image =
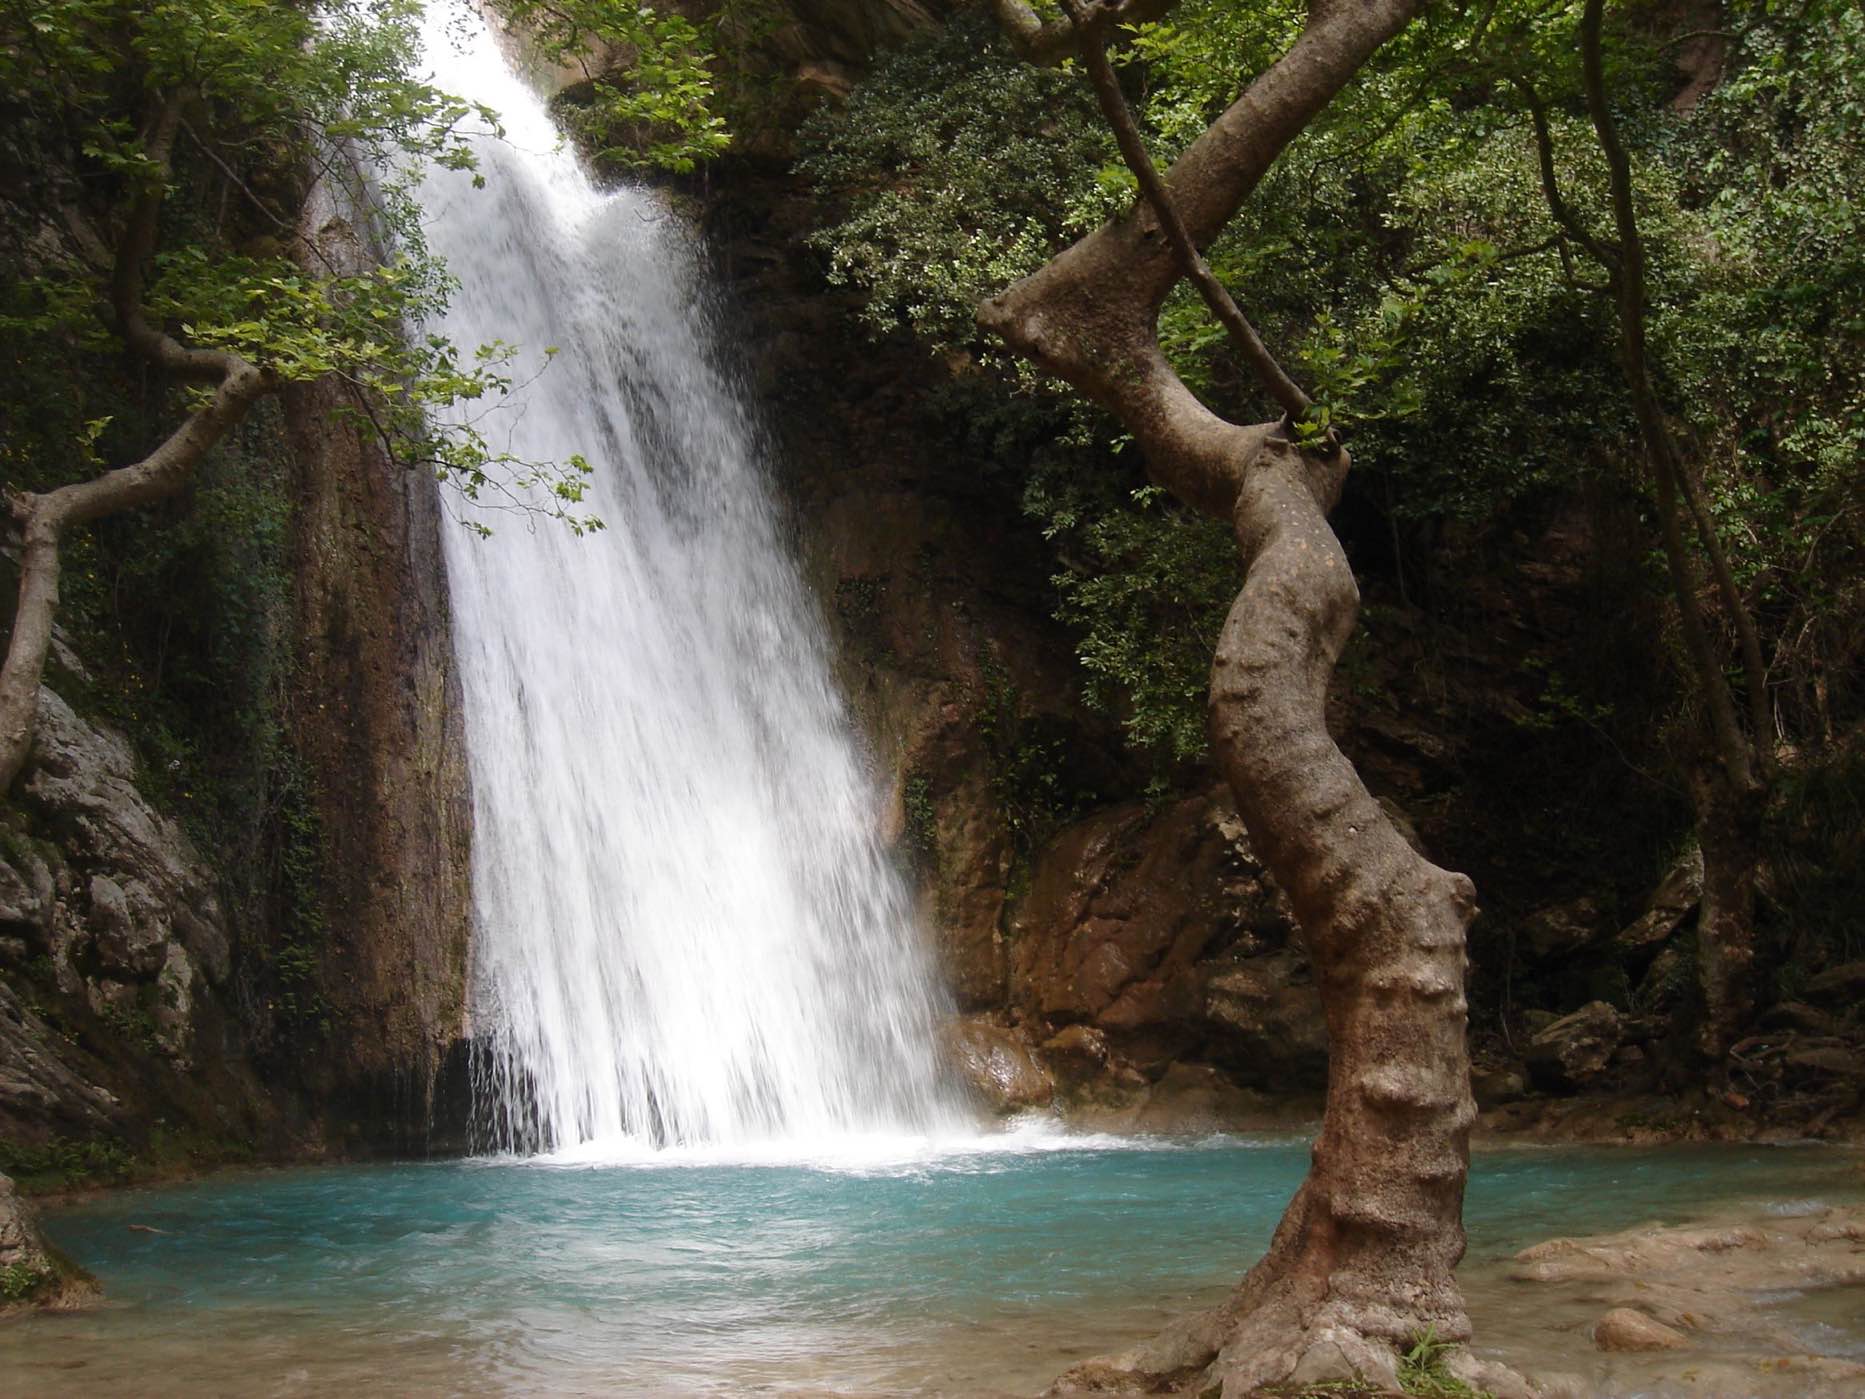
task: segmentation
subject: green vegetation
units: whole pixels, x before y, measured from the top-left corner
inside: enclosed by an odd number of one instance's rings
[[[1451,1373],[1447,1364],[1450,1354],[1457,1348],[1456,1343],[1440,1339],[1431,1327],[1412,1339],[1412,1344],[1401,1354],[1398,1373],[1401,1387],[1405,1393],[1423,1399],[1490,1399],[1485,1393],[1477,1390]]]
[[[1560,86],[1551,120],[1568,199],[1603,220],[1605,178],[1573,85],[1573,5],[1437,10],[1378,58],[1362,82],[1296,143],[1208,255],[1272,344],[1287,346],[1327,419],[1349,429],[1364,475],[1355,488],[1421,553],[1444,528],[1532,519],[1550,497],[1595,482],[1641,509],[1634,426],[1612,355],[1610,308],[1576,264],[1543,199],[1530,123],[1504,75],[1528,62]],[[1695,104],[1682,104],[1670,36],[1626,25],[1614,34],[1615,91],[1623,102],[1653,267],[1653,346],[1742,564],[1745,586],[1769,627],[1771,685],[1790,733],[1810,737],[1857,717],[1859,554],[1863,536],[1856,487],[1865,399],[1858,349],[1864,311],[1857,107],[1865,87],[1865,45],[1856,8],[1818,3],[1810,13],[1750,2],[1736,6],[1720,82]],[[842,210],[820,236],[831,279],[863,287],[872,324],[995,363],[970,324],[974,306],[1132,198],[1083,85],[1073,75],[1016,64],[985,22],[960,22],[885,61],[842,110],[824,109],[807,129],[803,168]],[[1202,668],[1235,573],[1221,529],[1187,540],[1179,511],[1149,490],[1109,429],[1027,381],[1007,384],[1065,445],[1030,463],[1027,505],[1057,547],[1063,616],[1078,630],[1090,701],[1122,716],[1137,747],[1179,757],[1202,747]],[[1158,155],[1170,156],[1289,35],[1299,10],[1194,1],[1138,31],[1120,54],[1130,93]],[[1183,289],[1166,305],[1163,338],[1184,378],[1223,412],[1271,416],[1233,367],[1203,310]],[[1550,704],[1586,710],[1599,699],[1570,689]],[[1642,585],[1656,594],[1663,578],[1648,564]]]
[[[43,1288],[54,1280],[54,1275],[48,1270],[38,1268],[26,1262],[20,1261],[8,1265],[0,1271],[0,1304],[18,1304],[32,1300]]]
[[[1691,777],[1704,766],[1706,688],[1680,623],[1680,598],[1659,546],[1662,506],[1618,355],[1620,317],[1591,246],[1614,230],[1607,163],[1586,102],[1576,40],[1582,4],[1429,7],[1290,148],[1205,256],[1318,404],[1303,430],[1343,430],[1356,458],[1336,524],[1373,599],[1411,618],[1351,655],[1336,689],[1358,712],[1381,710],[1401,645],[1410,691],[1435,695],[1449,725],[1514,727],[1517,739],[1482,738],[1500,763],[1433,798],[1513,812],[1505,824],[1463,834],[1465,868],[1557,879],[1585,869],[1639,898],[1692,825]],[[1854,5],[1733,0],[1708,34],[1650,7],[1607,10],[1603,87],[1625,146],[1646,268],[1647,360],[1685,471],[1701,483],[1716,541],[1732,560],[1739,608],[1705,584],[1696,600],[1733,691],[1740,691],[1739,614],[1752,618],[1765,666],[1766,725],[1742,718],[1782,771],[1765,829],[1772,880],[1757,916],[1764,935],[1805,965],[1857,954],[1843,909],[1859,897],[1856,846],[1865,818],[1842,794],[1865,709],[1865,511],[1859,485],[1865,445],[1865,128],[1865,22]],[[1074,632],[1086,702],[1117,719],[1156,789],[1203,757],[1208,658],[1238,580],[1229,531],[1162,496],[1117,428],[1002,355],[971,323],[976,306],[1136,197],[1080,74],[1017,63],[986,16],[963,18],[884,59],[842,107],[824,107],[805,128],[801,164],[832,210],[817,238],[829,281],[860,288],[874,333],[911,336],[959,372],[942,393],[967,407],[963,449],[1019,476],[1024,507],[1053,550],[1057,616]],[[1161,21],[1126,31],[1112,55],[1154,158],[1166,162],[1290,40],[1303,7],[1186,0]],[[1519,647],[1520,698],[1499,709],[1482,692],[1464,636],[1498,621],[1473,595],[1565,521],[1575,521],[1574,622],[1488,644]],[[1181,284],[1162,309],[1161,342],[1186,384],[1236,422],[1276,416],[1197,299]],[[1537,110],[1566,215],[1549,202]],[[1700,578],[1711,565],[1700,538],[1685,549]]]
[[[55,1135],[42,1145],[30,1145],[0,1137],[0,1172],[12,1177],[23,1192],[30,1194],[122,1183],[130,1178],[133,1166],[131,1153],[119,1141],[95,1137],[78,1140]]]
[[[716,59],[710,34],[686,16],[626,0],[495,0],[494,6],[546,58],[580,72],[584,80],[564,90],[554,107],[567,132],[598,161],[624,168],[655,168],[683,173],[723,151],[729,143],[724,118],[718,114],[713,69]]]

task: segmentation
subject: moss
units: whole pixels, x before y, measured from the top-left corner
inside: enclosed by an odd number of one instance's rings
[[[937,863],[936,810],[931,794],[931,784],[928,775],[916,770],[907,776],[903,789],[906,844],[919,863]]]

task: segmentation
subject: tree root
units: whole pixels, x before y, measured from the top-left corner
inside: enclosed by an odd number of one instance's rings
[[[1046,1390],[1044,1399],[1070,1399],[1086,1395],[1194,1396],[1198,1399],[1242,1399],[1254,1395],[1299,1396],[1318,1386],[1330,1395],[1404,1395],[1403,1350],[1388,1338],[1369,1335],[1331,1314],[1325,1301],[1318,1307],[1303,1306],[1293,1295],[1270,1296],[1251,1309],[1240,1304],[1240,1295],[1216,1308],[1189,1316],[1126,1351],[1085,1361],[1069,1369]],[[1462,1381],[1472,1395],[1503,1399],[1534,1399],[1537,1389],[1509,1367],[1482,1359],[1460,1345],[1447,1345],[1431,1359],[1439,1380]]]

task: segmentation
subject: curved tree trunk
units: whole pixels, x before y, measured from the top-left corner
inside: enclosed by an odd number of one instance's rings
[[[226,370],[208,404],[194,413],[151,454],[137,462],[44,494],[10,494],[8,505],[21,534],[20,583],[13,628],[4,665],[0,667],[0,796],[9,791],[29,755],[36,718],[38,692],[49,650],[59,593],[59,543],[66,528],[173,495],[186,483],[202,456],[263,396],[275,388],[272,377],[236,356],[215,354]]]
[[[1210,700],[1211,740],[1257,853],[1288,893],[1313,957],[1330,1033],[1328,1107],[1310,1171],[1266,1253],[1227,1302],[1122,1355],[1089,1362],[1061,1378],[1056,1392],[1123,1390],[1245,1394],[1268,1382],[1362,1376],[1394,1383],[1397,1347],[1427,1330],[1448,1341],[1467,1338],[1470,1326],[1453,1271],[1463,1252],[1461,1216],[1473,1106],[1465,1041],[1465,931],[1476,909],[1471,882],[1431,864],[1407,844],[1327,733],[1324,709],[1329,678],[1355,623],[1359,593],[1327,518],[1350,463],[1345,450],[1298,448],[1282,424],[1240,426],[1211,413],[1172,372],[1156,341],[1158,307],[1182,271],[1209,280],[1196,251],[1216,236],[1281,151],[1416,9],[1415,0],[1317,1],[1302,35],[1162,178],[1152,174],[1098,50],[1102,34],[1123,12],[1118,0],[1065,0],[1100,95],[1149,202],[1092,234],[979,310],[979,326],[1116,414],[1142,447],[1151,477],[1188,505],[1233,523],[1245,574],[1216,651]],[[996,0],[1014,43],[1036,62],[1057,51],[1012,0]],[[1249,329],[1224,292],[1199,286],[1252,362]]]
[[[165,96],[145,132],[145,154],[152,173],[131,206],[112,269],[109,301],[124,343],[144,361],[182,381],[212,386],[211,396],[153,451],[139,461],[45,493],[6,493],[9,512],[21,535],[20,584],[9,648],[0,672],[0,797],[8,793],[30,754],[41,681],[50,646],[59,594],[59,544],[65,529],[175,494],[186,483],[199,461],[260,398],[278,390],[277,376],[232,352],[184,346],[150,320],[142,303],[145,267],[153,253],[172,149],[187,92],[178,90]]]

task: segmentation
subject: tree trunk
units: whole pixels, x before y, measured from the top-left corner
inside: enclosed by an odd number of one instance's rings
[[[8,504],[21,533],[20,588],[7,655],[0,669],[0,796],[10,790],[31,750],[39,690],[50,645],[58,600],[60,539],[66,528],[172,495],[186,483],[202,456],[263,396],[276,390],[274,377],[232,354],[212,352],[225,371],[207,404],[190,415],[153,453],[137,462],[43,494],[10,494]]]
[[[1698,980],[1704,1008],[1697,1035],[1698,1049],[1718,1080],[1726,1073],[1726,1053],[1752,1019],[1758,993],[1754,983],[1756,890],[1763,797],[1759,785],[1734,786],[1718,766],[1705,765],[1694,774],[1691,785],[1704,873],[1697,932]]]
[[[1221,229],[1283,148],[1411,15],[1408,0],[1314,5],[1304,34],[1176,163],[1152,198],[1168,217],[1144,205],[1092,234],[979,310],[979,325],[1115,413],[1138,440],[1153,478],[1186,504],[1233,523],[1245,574],[1216,651],[1210,701],[1211,740],[1257,854],[1288,893],[1312,954],[1330,1033],[1328,1107],[1310,1171],[1263,1257],[1221,1308],[1189,1319],[1125,1354],[1085,1363],[1058,1381],[1057,1391],[1210,1391],[1236,1396],[1291,1377],[1396,1380],[1396,1349],[1427,1329],[1447,1341],[1468,1338],[1470,1326],[1453,1271],[1463,1252],[1461,1210],[1473,1113],[1465,1038],[1465,931],[1476,909],[1470,881],[1432,865],[1407,844],[1327,733],[1324,709],[1329,678],[1355,623],[1359,593],[1327,518],[1350,464],[1345,450],[1301,450],[1281,425],[1238,426],[1210,412],[1175,375],[1157,346],[1156,312],[1186,262]],[[1107,21],[1079,5],[1068,12],[1082,30]]]

